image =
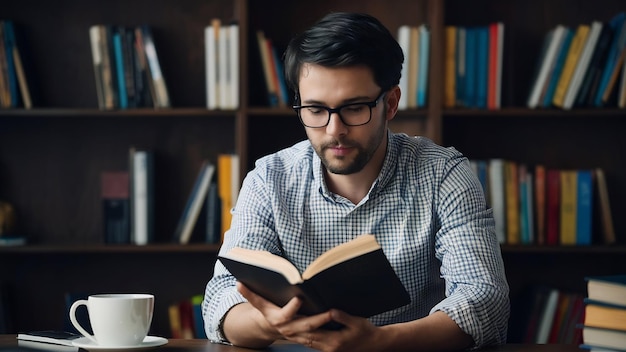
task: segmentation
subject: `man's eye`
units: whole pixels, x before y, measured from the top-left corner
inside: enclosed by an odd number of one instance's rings
[[[345,107],[344,110],[346,110],[351,113],[356,113],[360,112],[364,109],[364,105],[353,105],[351,106]]]
[[[313,114],[322,114],[325,110],[321,108],[317,107],[308,107],[307,109],[308,113]]]

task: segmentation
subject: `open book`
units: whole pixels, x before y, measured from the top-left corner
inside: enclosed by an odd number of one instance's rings
[[[284,306],[293,296],[300,296],[304,301],[299,313],[306,315],[311,315],[327,311],[332,307],[356,316],[368,317],[400,307],[410,303],[410,297],[394,271],[373,235],[363,235],[327,251],[311,263],[301,276],[294,265],[284,258],[268,252],[236,247],[218,257],[226,268],[241,282],[253,291],[279,306]]]

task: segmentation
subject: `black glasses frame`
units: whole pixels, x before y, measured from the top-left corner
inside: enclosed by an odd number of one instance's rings
[[[301,122],[305,127],[314,128],[321,128],[325,127],[329,124],[332,113],[337,113],[340,119],[344,125],[349,126],[361,126],[366,124],[370,122],[372,117],[372,109],[376,107],[378,103],[381,99],[385,95],[386,91],[382,91],[375,100],[367,102],[360,102],[350,103],[339,106],[335,108],[331,108],[326,106],[320,105],[297,105],[291,106],[296,112]],[[340,112],[344,108],[357,105],[365,105],[369,107],[369,111],[370,113],[369,118],[365,123],[354,124],[346,123],[343,118]],[[304,123],[303,119],[302,119],[300,110],[304,108],[314,108],[323,109],[328,112],[328,117],[327,121],[324,125],[318,126],[310,126]]]

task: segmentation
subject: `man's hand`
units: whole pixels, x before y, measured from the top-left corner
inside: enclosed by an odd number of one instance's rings
[[[307,317],[296,315],[302,303],[300,299],[296,297],[291,300],[282,308],[277,306],[251,291],[244,284],[238,283],[236,288],[248,301],[264,317],[265,323],[264,329],[268,336],[274,335],[275,339],[282,338],[322,351],[354,351],[381,350],[381,346],[376,344],[381,341],[378,337],[381,331],[366,319],[352,316],[338,310],[331,310],[327,312]],[[333,320],[345,326],[340,330],[327,330],[319,328]]]

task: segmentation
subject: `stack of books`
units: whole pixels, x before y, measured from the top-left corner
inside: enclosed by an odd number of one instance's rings
[[[607,22],[597,21],[580,24],[574,28],[559,24],[546,33],[539,56],[527,103],[529,108],[552,107],[567,109],[574,107],[596,107],[611,106],[626,107],[626,75],[623,74],[626,54],[626,13],[621,12]]]
[[[89,32],[99,109],[106,110],[148,107],[161,108],[170,108],[170,101],[168,90],[161,69],[150,27],[146,25],[134,26],[108,25],[94,25],[90,27]]]
[[[10,108],[23,107],[27,109],[33,108],[28,83],[23,66],[20,50],[16,36],[15,26],[11,20],[0,20],[0,108]]]
[[[582,328],[583,344],[579,347],[593,351],[626,351],[626,275],[614,275],[612,276],[595,276],[586,278],[588,292],[588,296],[585,300],[585,313],[584,324]]]
[[[495,110],[501,108],[501,92],[504,32],[505,25],[501,22],[494,22],[486,25],[476,26],[445,26],[444,71],[444,107],[449,108],[459,107]]]
[[[424,24],[417,26],[401,25],[398,30],[398,41],[403,51],[406,63],[402,68],[402,73],[400,81],[400,86],[402,93],[399,105],[399,110],[422,108],[427,105],[427,96],[430,46],[430,28]]]

